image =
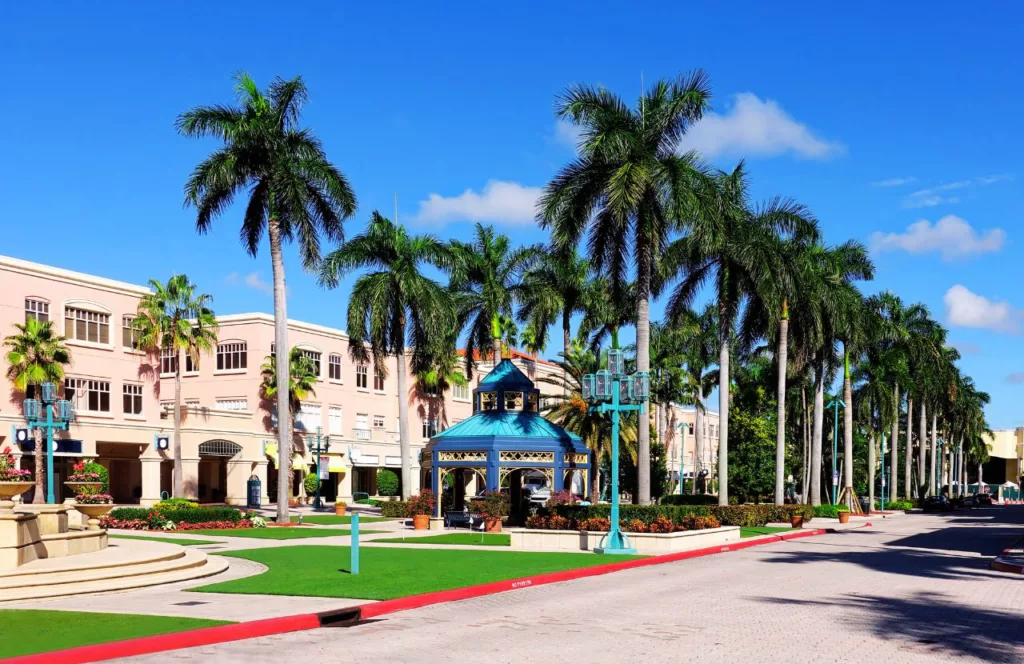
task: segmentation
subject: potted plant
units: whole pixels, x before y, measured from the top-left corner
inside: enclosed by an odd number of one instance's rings
[[[436,506],[436,498],[432,492],[428,490],[422,490],[421,492],[411,497],[408,506],[408,510],[413,519],[414,529],[420,530],[424,530],[428,528],[430,518],[433,513]]]
[[[485,531],[489,533],[497,533],[501,531],[502,518],[508,515],[510,505],[509,496],[499,491],[485,491],[482,496],[474,502],[474,510],[480,514],[484,519],[485,523]]]
[[[793,513],[790,518],[791,528],[798,529],[802,528],[804,522],[804,518],[803,514]]]
[[[849,508],[845,505],[837,505],[837,514],[840,524],[845,524],[849,522],[850,516],[850,512]]]
[[[103,467],[98,463],[91,461],[82,461],[73,465],[73,472],[68,477],[65,483],[74,493],[99,493],[103,486],[103,477],[101,473]]]
[[[10,447],[5,447],[0,454],[0,512],[9,513],[13,511],[14,503],[13,498],[22,494],[30,489],[34,484],[30,471],[16,468],[14,458]]]
[[[81,493],[76,496],[76,503],[75,508],[88,518],[88,530],[99,530],[100,518],[110,512],[113,507],[113,500],[111,495],[97,492],[89,493]]]
[[[345,515],[347,507],[347,503],[340,501],[336,501],[335,505],[335,509],[336,515],[341,516]]]

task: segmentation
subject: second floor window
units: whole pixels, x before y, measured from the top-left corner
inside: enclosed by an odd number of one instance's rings
[[[374,382],[374,391],[384,391],[385,387],[385,379],[383,374],[380,369],[375,369]]]
[[[341,380],[342,359],[339,354],[331,354],[329,357],[329,380]]]
[[[315,368],[315,373],[318,378],[321,374],[321,353],[317,351],[302,349],[302,355],[311,360]]]
[[[110,413],[110,383],[106,381],[80,378],[67,378],[65,382],[65,399],[71,402],[77,412],[93,412]]]
[[[222,343],[217,346],[216,361],[216,367],[218,371],[247,369],[247,344],[244,342],[232,342],[230,343]]]
[[[424,418],[422,421],[422,439],[428,439],[437,434],[437,424],[436,420]]]
[[[248,411],[247,399],[242,398],[230,399],[218,398],[216,401],[216,407],[219,409],[233,411]]]
[[[376,415],[373,418],[373,429],[384,429],[385,424],[385,420],[384,416]]]
[[[25,316],[26,324],[29,319],[36,319],[41,322],[45,322],[49,321],[49,303],[42,300],[31,298],[25,299]]]
[[[360,389],[367,389],[368,385],[368,367],[364,364],[359,364],[356,369],[356,387]]]
[[[453,394],[453,398],[460,400],[470,400],[470,392],[468,384],[464,385],[453,384],[452,390]]]
[[[123,384],[123,412],[127,415],[141,415],[143,407],[143,386],[139,384]]]
[[[177,351],[170,349],[161,349],[161,369],[160,371],[162,375],[172,375],[176,373],[177,367]],[[198,364],[194,362],[190,354],[185,353],[185,373],[193,373],[198,371]]]
[[[72,339],[104,344],[110,344],[110,314],[103,313],[70,307],[65,307],[65,336]]]
[[[124,348],[134,350],[140,350],[141,331],[133,325],[134,317],[129,315],[125,315],[122,320],[122,344]]]

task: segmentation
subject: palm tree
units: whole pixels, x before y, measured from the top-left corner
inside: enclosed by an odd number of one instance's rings
[[[569,88],[557,101],[557,116],[582,127],[578,158],[563,168],[547,186],[538,206],[540,226],[552,229],[555,246],[565,249],[577,247],[589,229],[589,258],[598,272],[607,274],[614,283],[624,283],[627,269],[635,264],[636,289],[637,371],[650,371],[649,326],[649,303],[654,290],[657,267],[672,230],[691,217],[698,206],[696,193],[705,179],[695,154],[678,155],[678,144],[690,125],[699,120],[709,104],[710,88],[706,74],[699,70],[671,81],[659,81],[643,93],[635,108],[630,108],[620,97],[602,88],[580,85]],[[650,446],[649,411],[645,410],[639,416],[638,494],[640,504],[649,504],[651,493],[649,471]]]
[[[418,358],[413,367],[416,372],[416,391],[428,400],[430,406],[429,419],[434,420],[440,416],[446,423],[447,417],[444,411],[445,403],[444,394],[454,386],[467,387],[469,383],[462,367],[463,359],[458,353],[456,347],[456,337],[454,328],[446,336],[446,340],[428,353]]]
[[[623,327],[635,323],[635,311],[636,293],[635,282],[621,284],[599,276],[590,281],[583,294],[583,315],[577,333],[577,337],[588,342],[590,348],[596,355],[607,339],[610,348],[619,349],[619,330]]]
[[[598,470],[601,466],[601,460],[611,454],[611,422],[607,417],[593,412],[582,396],[582,379],[585,374],[594,373],[601,368],[602,362],[593,351],[575,343],[568,354],[562,354],[562,359],[555,362],[561,369],[560,373],[548,374],[538,377],[537,382],[549,384],[562,389],[562,395],[546,396],[542,413],[547,419],[578,435],[594,455],[593,471],[591,477],[591,501],[597,501],[600,496],[600,486]],[[620,442],[636,463],[636,450],[637,431],[635,419],[626,417],[620,420]]]
[[[284,410],[287,416],[281,417],[280,396],[285,390],[279,389],[277,377],[280,364],[275,353],[267,357],[261,368],[261,381],[259,392],[262,399],[271,404],[268,409],[272,413],[276,413],[278,430],[286,430],[291,432],[291,423],[296,413],[301,412],[301,403],[310,396],[315,396],[315,385],[319,378],[316,363],[299,348],[294,347],[289,350],[287,369],[289,378],[285,387],[288,397],[288,401]],[[292,447],[289,443],[287,450],[278,448],[279,474],[278,501],[284,495],[284,508],[287,514],[288,503],[292,495],[293,459]],[[278,504],[279,514],[282,506]]]
[[[240,192],[248,196],[240,237],[249,254],[255,256],[266,230],[272,262],[276,348],[279,374],[287,371],[285,361],[288,356],[285,274],[282,250],[283,243],[297,237],[305,269],[313,269],[320,259],[320,234],[337,243],[343,240],[343,220],[355,213],[355,196],[345,176],[329,161],[319,140],[307,129],[299,127],[300,112],[309,95],[301,76],[288,80],[275,78],[264,93],[248,74],[237,75],[236,95],[240,106],[198,106],[176,118],[177,131],[187,137],[216,137],[225,144],[196,167],[185,186],[185,203],[197,209],[196,230],[202,235],[210,230],[214,218],[226,210]],[[280,470],[277,521],[288,522],[286,484],[290,479]],[[278,430],[280,453],[290,454],[291,439],[286,418],[281,418],[284,423]],[[284,412],[290,400],[286,389],[278,391],[278,410]]]
[[[584,311],[584,299],[589,283],[590,265],[587,259],[579,256],[574,248],[563,250],[553,248],[540,254],[523,275],[522,282],[524,287],[518,315],[519,320],[526,322],[535,333],[534,346],[545,347],[548,327],[557,321],[561,323],[563,335],[563,352],[568,353],[571,347],[571,316]]]
[[[522,274],[540,253],[539,247],[534,246],[512,249],[508,236],[495,233],[494,228],[477,223],[475,227],[473,243],[452,240],[450,246],[454,259],[450,288],[455,292],[459,329],[468,329],[466,361],[467,372],[470,376],[475,355],[490,347],[495,366],[501,361],[503,339],[508,329],[507,323],[503,324],[503,319],[512,320],[513,305],[520,300],[525,290],[522,281]]]
[[[59,382],[64,378],[66,366],[71,363],[71,353],[64,344],[66,338],[55,333],[51,321],[41,321],[34,317],[27,319],[25,324],[14,324],[17,333],[6,337],[3,345],[9,349],[6,353],[7,375],[15,391],[27,395],[45,382]],[[45,501],[44,489],[45,471],[43,464],[42,428],[34,428],[34,442],[35,486],[33,503],[39,504]]]
[[[333,289],[345,275],[357,270],[371,270],[357,279],[348,304],[349,353],[355,360],[366,362],[372,353],[375,366],[383,372],[386,357],[395,357],[397,364],[402,485],[402,499],[410,498],[412,484],[410,435],[408,429],[408,410],[409,396],[406,383],[407,345],[412,347],[415,366],[419,356],[431,357],[434,348],[449,340],[455,320],[452,298],[444,287],[423,274],[422,269],[426,264],[448,273],[454,267],[454,257],[448,246],[431,235],[409,235],[404,227],[396,224],[374,211],[365,231],[325,257],[320,272],[321,282]]]
[[[776,239],[784,234],[796,237],[816,237],[816,223],[804,207],[790,200],[773,199],[754,209],[749,204],[749,182],[742,161],[732,172],[719,171],[714,177],[712,201],[703,212],[691,219],[689,234],[675,241],[665,252],[665,274],[683,276],[670,298],[669,311],[671,316],[686,309],[704,285],[712,280],[718,304],[719,356],[719,504],[728,505],[728,424],[731,339],[738,315],[745,300],[754,302],[770,291],[770,281],[779,259]]]
[[[148,283],[153,291],[140,299],[132,326],[139,331],[139,347],[157,355],[164,353],[173,354],[174,382],[174,414],[172,492],[174,497],[184,497],[180,425],[181,421],[181,378],[186,356],[198,367],[200,353],[209,353],[217,344],[218,326],[216,318],[210,307],[212,296],[198,292],[196,285],[183,275],[174,275],[164,284],[152,279]]]

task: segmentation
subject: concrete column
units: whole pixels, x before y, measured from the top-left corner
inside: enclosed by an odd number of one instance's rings
[[[226,461],[227,471],[227,485],[225,489],[225,502],[229,505],[245,507],[248,502],[248,480],[253,474],[257,474],[259,462],[254,460],[233,460]],[[266,465],[264,461],[264,475]]]
[[[255,462],[253,472],[255,474],[259,477],[261,484],[261,505],[269,505],[268,484],[268,460],[264,457]]]
[[[140,506],[145,507],[149,507],[154,505],[160,501],[161,479],[161,464],[163,459],[159,457],[152,458],[140,457],[141,467],[141,485],[142,491],[140,499]]]
[[[354,468],[349,464],[344,472],[339,473],[339,478],[337,492],[338,500],[347,504],[351,504],[353,500],[353,484]]]
[[[185,497],[191,500],[198,500],[199,474],[199,458],[193,458],[191,459],[182,459],[182,474]]]

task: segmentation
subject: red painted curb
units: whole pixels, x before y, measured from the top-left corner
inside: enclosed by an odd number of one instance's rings
[[[41,653],[1,660],[10,664],[79,664],[207,645],[317,628],[321,626],[321,616],[317,614],[302,614],[178,632]],[[601,575],[624,570],[675,562],[710,555],[741,550],[765,544],[826,534],[833,531],[826,529],[796,531],[769,537],[759,537],[724,545],[670,554],[495,582],[451,590],[440,591],[349,607],[332,613],[351,613],[354,619],[360,620],[430,605],[466,599],[542,585]]]

